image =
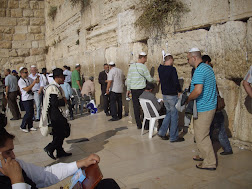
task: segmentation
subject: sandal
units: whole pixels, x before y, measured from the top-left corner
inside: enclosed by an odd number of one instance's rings
[[[215,168],[204,168],[203,169],[202,164],[198,164],[200,165],[196,165],[196,168],[200,169],[213,171],[217,169]]]
[[[203,161],[205,159],[198,157],[200,156],[197,156],[193,157],[193,160],[196,161]]]

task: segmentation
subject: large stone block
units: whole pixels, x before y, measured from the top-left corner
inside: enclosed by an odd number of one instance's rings
[[[17,25],[21,25],[25,26],[29,25],[30,21],[30,19],[28,18],[17,18]]]
[[[37,1],[30,1],[30,8],[33,9],[39,9],[39,2]]]
[[[192,29],[206,26],[215,23],[220,23],[228,20],[229,18],[229,1],[227,0],[220,0],[222,1],[216,0],[206,1],[196,0],[198,1],[192,0],[183,0],[182,2],[186,5],[187,5],[190,10],[190,12],[183,14],[182,15],[180,23],[176,23],[175,27],[177,31],[184,31]]]
[[[34,40],[35,39],[34,34],[32,34],[28,33],[27,35],[26,33],[26,39],[29,40]],[[36,35],[36,34],[35,33],[35,35]]]
[[[246,42],[247,40],[247,45],[246,52],[247,56],[246,58],[248,67],[250,65],[252,65],[252,17],[248,20],[247,25],[247,37]]]
[[[4,38],[3,34],[1,32],[0,34],[0,40],[1,42]]]
[[[28,31],[28,27],[26,26],[15,26],[15,33],[17,34],[18,33],[22,33],[26,34]]]
[[[43,18],[31,18],[30,21],[30,25],[33,26],[41,26],[45,24],[45,19]]]
[[[30,56],[30,49],[17,49],[18,56],[25,57]]]
[[[39,46],[39,45],[38,41],[32,41],[32,48],[38,48]]]
[[[16,24],[16,18],[1,17],[0,18],[0,26],[15,26]]]
[[[22,17],[23,13],[22,9],[12,9],[11,12],[11,17]]]
[[[45,55],[37,55],[36,58],[36,62],[46,61],[45,60]]]
[[[1,58],[5,58],[9,57],[9,50],[7,49],[2,49],[1,47],[0,52],[0,56]]]
[[[40,9],[42,10],[34,10],[34,15],[35,17],[44,18],[45,16],[44,9]]]
[[[38,40],[39,46],[40,48],[44,48],[45,46],[45,41],[44,40],[40,40],[39,42]]]
[[[41,29],[40,26],[29,26],[28,31],[33,34],[36,34],[41,33]]]
[[[33,10],[29,9],[24,9],[23,12],[23,16],[26,17],[33,17],[34,15]]]
[[[29,9],[30,7],[29,0],[20,0],[19,4],[19,8],[25,9]]]
[[[10,34],[4,34],[4,39],[7,41],[11,41],[12,40],[12,36],[14,35]]]
[[[36,55],[40,55],[44,54],[44,49],[42,48],[32,48],[30,51],[31,56]]]
[[[13,49],[9,51],[9,56],[12,57],[17,57],[18,55],[16,50],[14,49]]]
[[[13,36],[13,40],[16,41],[22,41],[26,40],[26,34],[24,33],[20,33],[18,34],[14,34]]]
[[[24,63],[33,63],[33,65],[36,61],[36,57],[34,56],[27,56],[29,57],[25,57]]]
[[[31,48],[31,42],[29,41],[13,41],[12,44],[12,48],[18,48],[16,49],[23,48]]]
[[[233,21],[234,20],[250,17],[252,16],[252,1],[250,0],[229,0],[230,4],[230,17]]]
[[[6,10],[4,9],[0,9],[0,17],[5,17],[6,15]]]
[[[13,64],[25,63],[24,62],[24,57],[16,57],[14,58],[10,58],[10,62]]]
[[[239,21],[229,21],[229,22],[211,27],[208,33],[207,39],[207,43],[206,47],[207,49],[207,53],[211,56],[214,66],[214,70],[217,71],[217,77],[225,78],[230,79],[236,79],[243,78],[245,73],[248,68],[248,65],[246,59],[246,23]]]
[[[19,1],[15,0],[9,0],[8,5],[8,6],[10,9],[14,9],[19,8]]]
[[[44,9],[45,7],[45,2],[43,1],[39,1],[39,7],[40,9]]]
[[[8,1],[6,0],[1,0],[0,7],[0,8],[4,8],[4,9],[8,7]]]
[[[11,49],[12,47],[12,43],[9,41],[0,41],[0,48],[5,49]]]
[[[0,26],[0,32],[2,33],[13,34],[14,32],[14,28],[12,27]]]
[[[44,40],[45,39],[45,35],[43,34],[35,34],[35,40]]]

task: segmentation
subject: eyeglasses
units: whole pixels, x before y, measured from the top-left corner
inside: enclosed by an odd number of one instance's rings
[[[28,72],[24,72],[22,73],[28,74]]]

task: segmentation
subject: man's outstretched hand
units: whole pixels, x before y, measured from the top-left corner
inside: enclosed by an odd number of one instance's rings
[[[0,162],[1,160],[2,167],[0,167],[0,172],[6,176],[10,178],[12,184],[19,183],[24,183],[24,181],[22,173],[22,169],[19,164],[15,159],[12,159],[9,157],[5,160],[1,154],[0,155]]]
[[[92,154],[87,157],[87,158],[80,160],[77,161],[77,167],[79,168],[84,167],[88,167],[93,164],[99,163],[100,162],[100,158],[99,156],[95,154]]]

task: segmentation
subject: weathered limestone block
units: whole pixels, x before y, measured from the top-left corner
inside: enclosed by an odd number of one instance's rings
[[[25,9],[29,9],[30,7],[29,0],[20,0],[19,4],[19,8]]]
[[[2,17],[0,17],[0,26],[15,26],[16,24],[16,18]]]
[[[2,33],[0,33],[0,40],[1,42],[4,38]]]
[[[13,49],[9,51],[9,56],[12,57],[17,57],[18,55],[16,50],[14,49]]]
[[[31,34],[29,33],[27,34],[26,35],[27,40],[34,40],[35,38],[35,36],[33,36],[38,34]]]
[[[12,44],[11,41],[0,41],[0,48],[7,49],[11,49],[12,48]]]
[[[8,27],[0,26],[0,32],[2,33],[13,34],[14,32],[14,28],[12,27]]]
[[[39,46],[39,45],[38,41],[32,41],[32,48],[38,48]]]
[[[190,10],[191,11],[182,15],[181,20],[179,24],[175,26],[177,32],[178,31],[183,31],[208,25],[214,23],[218,23],[226,21],[229,19],[229,0],[225,0],[219,1],[220,0],[203,1],[187,0],[181,1],[186,4]]]
[[[22,17],[23,13],[22,9],[11,9],[11,17]]]
[[[26,26],[15,26],[15,33],[22,33],[26,34],[28,31],[28,27]]]
[[[19,34],[14,34],[13,36],[13,40],[16,41],[21,41],[26,40],[26,34],[24,33],[17,33]]]
[[[34,10],[34,16],[40,18],[44,18],[45,17],[44,10],[45,9],[40,9],[42,10]]]
[[[30,1],[30,8],[33,9],[39,9],[39,2],[37,1]]]
[[[39,42],[38,40],[39,46],[40,48],[44,48],[45,46],[45,41],[44,40],[40,40]]]
[[[247,22],[247,40],[246,38],[247,42],[246,40],[247,44],[246,42],[247,46],[246,48],[247,58],[247,63],[248,65],[252,65],[252,16]]]
[[[116,63],[117,59],[117,47],[110,47],[106,49],[105,52],[105,58],[107,63],[111,62],[112,61]]]
[[[251,17],[252,15],[252,1],[250,0],[229,0],[230,4],[230,18],[233,20],[249,17]]]
[[[44,9],[45,8],[45,4],[44,1],[39,1],[38,4],[39,2],[39,7],[40,9]]]
[[[29,9],[24,9],[23,12],[23,16],[26,17],[33,17],[34,15],[33,10]]]
[[[36,60],[35,56],[27,56],[29,57],[25,57],[24,63],[35,63],[36,61]]]
[[[28,29],[29,32],[33,34],[36,34],[41,33],[41,29],[40,26],[29,26]]]
[[[31,18],[30,21],[30,25],[33,26],[41,26],[45,24],[45,19],[43,18]]]
[[[30,50],[28,49],[19,49],[17,50],[18,56],[25,57],[30,56]]]
[[[45,55],[37,55],[36,58],[36,62],[41,62],[45,60]]]
[[[7,57],[5,58],[9,57],[9,50],[7,49],[2,49],[1,47],[0,52],[0,57],[2,58]]]
[[[131,43],[127,44],[124,44],[118,47],[117,48],[117,54],[116,59],[117,57],[116,61],[117,65],[122,69],[124,74],[126,75],[128,71],[129,65],[129,63],[133,62],[133,58],[132,54],[133,50],[133,44]]]
[[[14,58],[10,58],[10,62],[13,64],[25,63],[24,62],[24,57],[16,57]]]
[[[0,9],[0,17],[5,17],[6,16],[6,12],[5,9]]]
[[[4,34],[4,39],[7,41],[11,41],[12,40],[12,36],[14,35],[10,34]]]
[[[252,99],[249,97],[248,96],[243,87],[241,82],[239,93],[239,97],[238,103],[236,107],[235,113],[235,117],[233,131],[234,131],[233,135],[235,139],[246,142],[250,142],[250,146],[251,148],[252,136]]]
[[[33,39],[38,40],[44,40],[45,38],[44,34],[35,34],[35,38]]]
[[[0,7],[1,8],[7,8],[8,4],[8,1],[6,0],[1,0]]]
[[[22,48],[20,49],[25,48],[31,48],[31,41],[13,41],[12,44],[12,48],[18,48],[16,49]]]
[[[31,56],[35,55],[39,55],[44,54],[44,49],[42,48],[32,48],[30,51]]]
[[[243,78],[244,74],[248,68],[248,65],[246,61],[246,23],[239,21],[231,21],[221,25],[211,26],[211,27],[208,33],[207,40],[207,46],[206,44],[207,51],[211,58],[214,65],[214,69],[221,71],[217,75],[217,77],[225,78],[229,79],[236,78]]]
[[[8,7],[11,9],[15,9],[19,7],[19,1],[13,0],[9,0],[8,3]]]
[[[28,18],[17,18],[17,25],[21,25],[25,26],[29,25],[30,21],[30,19]]]

